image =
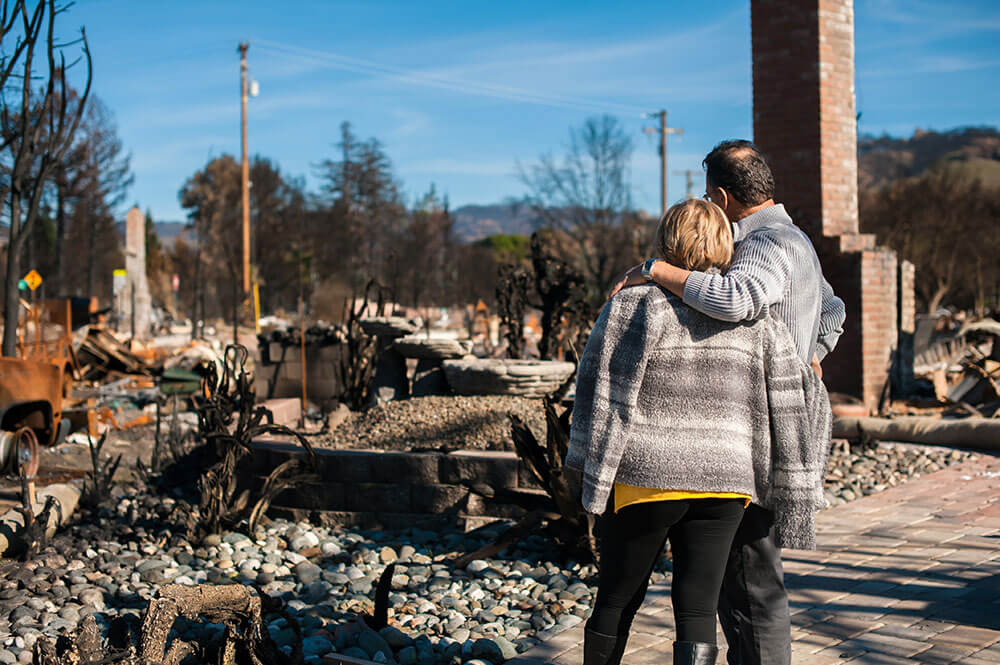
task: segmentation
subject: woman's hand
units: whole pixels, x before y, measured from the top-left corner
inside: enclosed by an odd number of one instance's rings
[[[646,279],[642,274],[642,263],[628,270],[615,285],[608,295],[608,301],[612,298],[622,289],[631,286],[641,285],[647,283]]]

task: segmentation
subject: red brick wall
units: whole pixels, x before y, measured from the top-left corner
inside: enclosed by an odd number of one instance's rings
[[[876,407],[889,375],[892,358],[896,348],[898,336],[897,319],[897,258],[894,251],[883,248],[862,252],[861,270],[862,282],[861,332],[862,340],[862,380],[863,398],[870,407]]]

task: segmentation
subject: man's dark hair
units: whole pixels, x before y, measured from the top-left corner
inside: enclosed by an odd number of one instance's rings
[[[774,181],[772,173],[762,153],[752,142],[745,140],[729,140],[718,143],[702,162],[709,184],[722,188],[744,206],[754,206],[774,197]]]

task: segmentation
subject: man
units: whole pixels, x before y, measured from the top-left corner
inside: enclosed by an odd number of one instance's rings
[[[821,374],[820,362],[837,344],[845,317],[844,305],[824,278],[816,252],[807,236],[793,222],[781,204],[775,204],[773,176],[761,152],[750,141],[734,140],[721,142],[702,161],[706,172],[706,198],[721,207],[732,224],[736,247],[732,266],[725,275],[691,272],[660,260],[651,260],[628,271],[613,291],[652,280],[682,298],[686,304],[712,317],[731,322],[756,319],[771,312],[791,331],[800,358]],[[751,503],[745,513],[730,553],[719,603],[719,618],[729,646],[729,665],[787,665],[791,662],[790,619],[779,548],[774,544],[771,513]]]

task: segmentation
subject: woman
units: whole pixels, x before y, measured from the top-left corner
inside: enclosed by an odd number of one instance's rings
[[[752,500],[775,511],[778,544],[790,547],[814,547],[813,511],[822,507],[822,479],[829,447],[815,443],[829,437],[828,403],[820,380],[798,358],[791,337],[782,324],[767,317],[756,322],[728,323],[706,317],[654,283],[622,290],[603,308],[580,361],[567,465],[583,472],[582,504],[590,513],[602,513],[600,587],[585,635],[585,665],[607,665],[620,663],[633,617],[643,601],[650,573],[667,539],[673,555],[672,598],[677,629],[674,664],[707,665],[716,661],[716,608],[728,552],[746,505]],[[657,225],[656,248],[662,258],[691,270],[725,270],[733,253],[732,229],[722,210],[708,201],[690,200],[672,207]]]

